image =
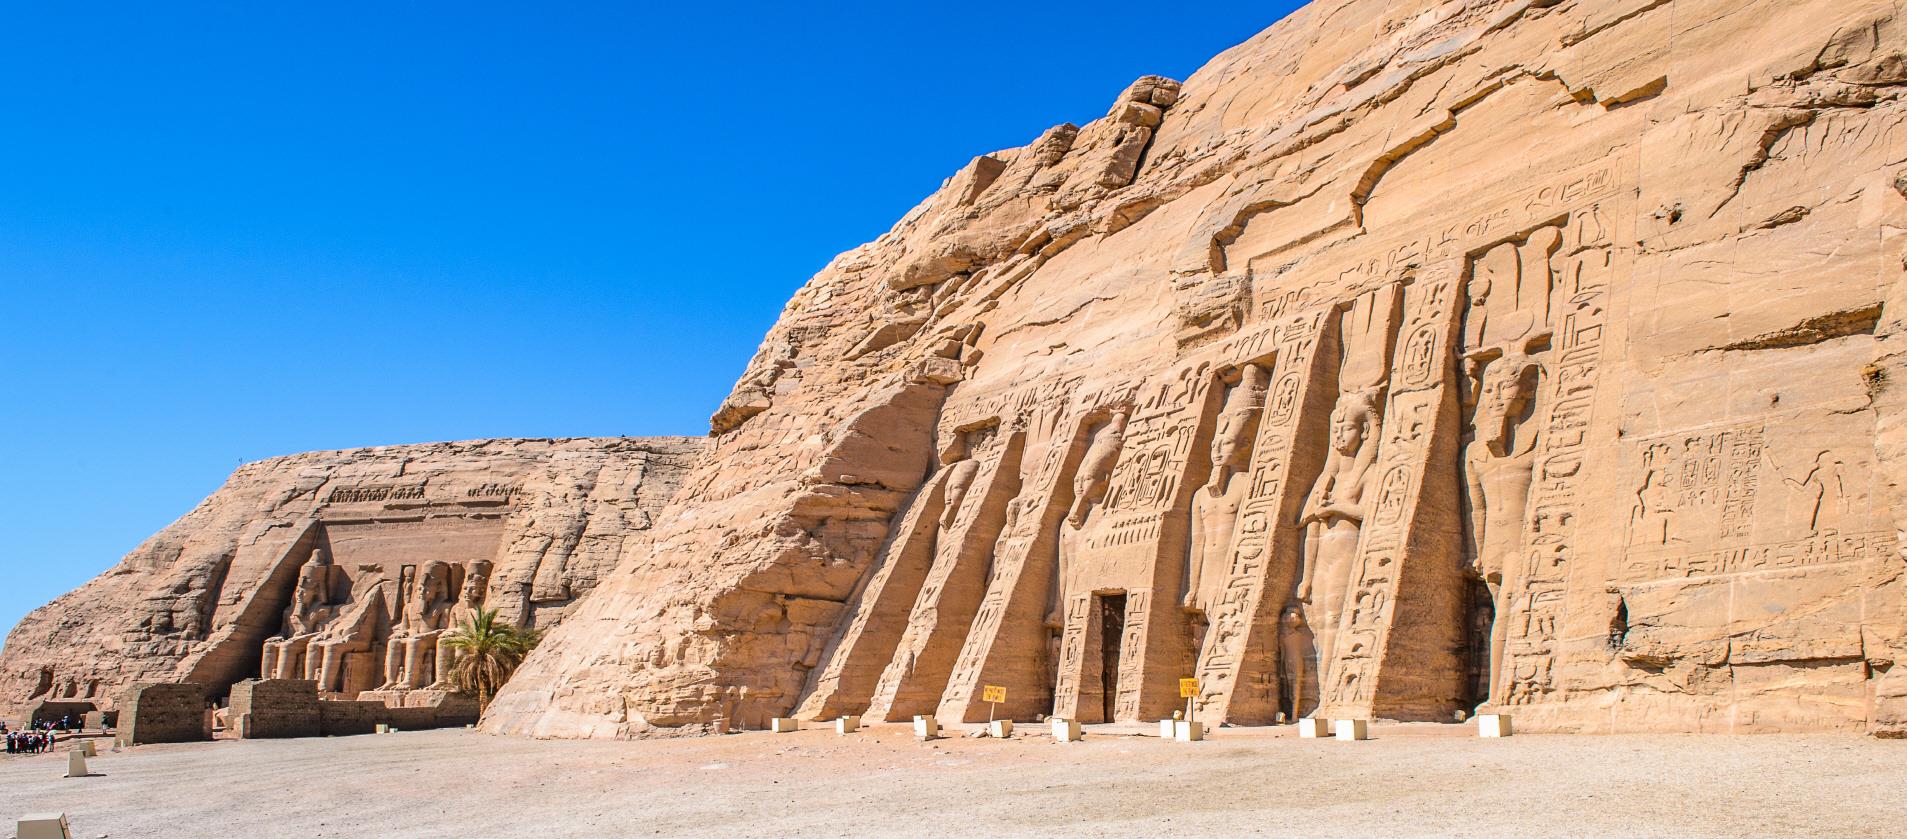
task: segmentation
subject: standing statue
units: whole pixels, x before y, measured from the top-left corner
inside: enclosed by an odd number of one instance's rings
[[[1203,613],[1211,608],[1220,591],[1204,591],[1208,585],[1223,586],[1239,510],[1250,484],[1248,472],[1259,423],[1269,385],[1269,372],[1259,365],[1247,364],[1240,370],[1238,383],[1230,389],[1218,418],[1210,452],[1213,473],[1205,487],[1193,496],[1191,542],[1188,559],[1187,588],[1182,606],[1189,612]]]
[[[1285,706],[1286,720],[1297,720],[1306,710],[1307,686],[1314,694],[1317,690],[1315,652],[1301,606],[1295,603],[1288,606],[1281,615],[1279,625],[1279,656],[1281,668],[1281,691]]]
[[[283,627],[279,635],[264,642],[261,659],[260,676],[266,679],[294,679],[304,676],[307,643],[338,613],[338,607],[331,603],[331,574],[334,567],[322,549],[314,549],[300,569],[290,605],[285,611]]]
[[[447,619],[447,630],[436,635],[434,678],[430,688],[440,690],[448,688],[448,677],[459,656],[458,650],[447,643],[451,631],[474,619],[482,609],[486,599],[492,563],[487,560],[478,560],[469,565],[456,603],[451,609]]]
[[[441,561],[432,561],[425,566],[423,578],[415,588],[406,604],[402,621],[392,632],[387,644],[384,668],[385,682],[379,690],[401,690],[422,687],[427,675],[435,675],[426,659],[427,654],[434,655],[439,637],[448,626],[453,604],[449,590],[450,565]]]
[[[1365,500],[1377,447],[1375,443],[1381,419],[1377,410],[1378,390],[1374,388],[1341,393],[1330,417],[1330,449],[1322,470],[1306,502],[1298,522],[1305,530],[1302,567],[1296,593],[1298,601],[1304,605],[1304,622],[1313,629],[1320,673],[1334,660],[1335,641],[1365,516]]]
[[[1503,615],[1502,593],[1505,572],[1522,543],[1537,434],[1522,427],[1534,401],[1542,369],[1536,358],[1524,352],[1515,351],[1494,358],[1472,359],[1472,377],[1477,383],[1473,422],[1474,438],[1465,448],[1464,469],[1472,537],[1476,553],[1471,571],[1488,586],[1497,615]],[[1489,653],[1492,698],[1502,674],[1502,657],[1508,621],[1496,619],[1491,627]]]

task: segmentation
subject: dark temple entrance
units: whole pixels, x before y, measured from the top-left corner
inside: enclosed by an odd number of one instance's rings
[[[1124,593],[1095,595],[1099,611],[1101,662],[1100,675],[1102,694],[1102,721],[1113,722],[1118,691],[1119,668],[1121,660],[1127,597]]]
[[[1471,711],[1489,699],[1494,675],[1491,670],[1491,644],[1495,617],[1494,600],[1486,583],[1479,579],[1471,579],[1467,588],[1465,663],[1466,670],[1463,684],[1467,695],[1461,698],[1463,710]]]

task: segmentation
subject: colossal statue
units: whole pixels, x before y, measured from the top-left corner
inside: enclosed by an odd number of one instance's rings
[[[1269,372],[1259,364],[1244,364],[1237,373],[1238,380],[1228,389],[1210,447],[1212,473],[1208,482],[1193,498],[1191,538],[1184,609],[1202,614],[1213,605],[1217,586],[1222,585],[1241,504],[1250,481],[1248,469],[1269,385]]]
[[[450,592],[451,565],[442,561],[433,561],[425,565],[423,576],[406,602],[401,620],[388,638],[384,666],[385,681],[379,690],[401,690],[422,687],[426,677],[435,675],[433,663],[440,637],[448,626],[453,604]]]
[[[371,653],[378,640],[378,630],[388,619],[385,593],[386,582],[376,566],[361,569],[354,582],[350,601],[342,616],[327,625],[309,641],[304,677],[318,682],[317,688],[322,694],[346,691],[345,666],[348,655]]]
[[[279,635],[265,641],[262,651],[260,672],[261,678],[278,679],[302,678],[304,674],[306,649],[311,639],[337,614],[338,608],[331,603],[331,583],[334,567],[322,549],[315,549],[300,568],[291,603],[285,611],[283,629]]]
[[[1375,390],[1358,390],[1341,394],[1330,416],[1330,446],[1324,468],[1307,499],[1298,523],[1305,527],[1302,568],[1296,590],[1297,600],[1305,606],[1304,622],[1313,630],[1321,670],[1328,667],[1334,653],[1337,631],[1365,517],[1365,497],[1370,484],[1380,418],[1377,408],[1378,394]]]
[[[451,633],[472,619],[482,610],[485,603],[492,565],[489,560],[478,560],[468,565],[459,595],[446,620],[446,629],[436,634],[433,682],[427,687],[440,690],[449,688],[448,676],[458,657],[457,649],[448,644]]]

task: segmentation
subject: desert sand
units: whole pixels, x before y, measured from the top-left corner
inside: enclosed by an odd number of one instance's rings
[[[79,837],[829,836],[878,834],[960,836],[1369,835],[1897,836],[1907,820],[1907,742],[1842,735],[1700,736],[1518,736],[1505,740],[1475,739],[1468,727],[1397,723],[1374,727],[1372,741],[1299,740],[1287,729],[1220,729],[1205,744],[1168,743],[1132,727],[1089,727],[1082,743],[1056,744],[1042,729],[1024,725],[1010,741],[954,736],[922,744],[902,726],[877,726],[843,738],[828,730],[637,741],[540,741],[457,729],[387,735],[160,745],[99,754],[85,779],[64,779],[65,755],[0,759],[0,806],[7,828],[22,813],[63,809]]]

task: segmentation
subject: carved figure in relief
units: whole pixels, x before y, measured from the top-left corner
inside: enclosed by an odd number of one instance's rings
[[[482,609],[486,599],[492,564],[489,560],[479,560],[469,565],[455,606],[451,609],[446,621],[446,630],[453,630],[474,618]],[[448,689],[449,674],[460,654],[456,648],[449,646],[446,642],[449,631],[437,633],[432,689]]]
[[[1187,573],[1187,591],[1182,605],[1188,610],[1203,613],[1213,606],[1223,584],[1239,511],[1250,485],[1249,465],[1269,384],[1269,373],[1262,366],[1247,363],[1237,372],[1238,380],[1226,395],[1225,403],[1218,417],[1210,451],[1212,470],[1210,481],[1193,496],[1191,539]]]
[[[306,649],[311,639],[337,614],[338,607],[331,603],[331,575],[334,567],[322,549],[314,549],[307,561],[301,566],[290,605],[285,612],[281,634],[264,642],[261,661],[261,679],[296,679],[304,676]]]
[[[453,607],[450,591],[450,564],[440,561],[432,561],[426,565],[422,579],[414,588],[407,600],[403,619],[388,638],[384,667],[385,682],[379,690],[411,689],[423,686],[427,675],[434,677],[435,673],[426,659],[427,654],[434,655],[440,636],[449,625],[449,617]]]
[[[1798,479],[1782,473],[1784,483],[1803,497],[1808,516],[1808,529],[1820,536],[1838,532],[1847,509],[1845,480],[1843,476],[1844,462],[1829,451],[1823,451],[1816,455],[1810,468]]]
[[[1370,486],[1376,450],[1375,437],[1381,421],[1377,406],[1380,393],[1374,388],[1341,393],[1330,418],[1330,446],[1322,472],[1307,499],[1298,523],[1305,528],[1302,568],[1295,596],[1304,606],[1304,620],[1314,632],[1320,667],[1334,660],[1335,638],[1357,552],[1365,514],[1365,497]]]
[[[1644,450],[1644,476],[1641,486],[1636,489],[1636,502],[1631,511],[1631,544],[1644,545],[1664,545],[1672,541],[1681,541],[1673,536],[1673,522],[1675,515],[1675,492],[1670,483],[1672,479],[1670,471],[1657,463],[1667,450],[1664,446],[1654,445]]]

